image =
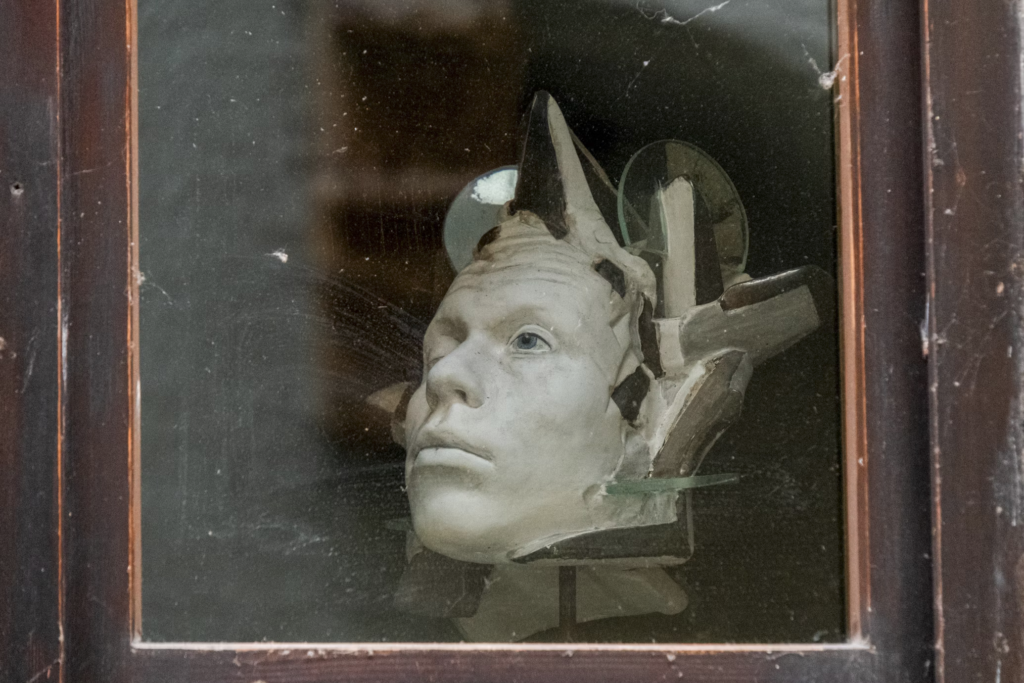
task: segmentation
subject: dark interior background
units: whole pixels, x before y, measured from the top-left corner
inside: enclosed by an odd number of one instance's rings
[[[682,0],[660,3],[617,0],[261,0],[139,0],[143,629],[148,640],[442,641],[459,639],[448,623],[398,613],[390,602],[404,563],[404,534],[387,528],[387,521],[408,515],[402,486],[402,449],[391,445],[386,420],[364,402],[370,392],[418,374],[420,336],[452,277],[439,239],[444,213],[453,196],[478,173],[517,161],[519,120],[535,89],[550,90],[577,134],[616,180],[631,154],[648,142],[675,137],[703,147],[727,170],[745,203],[751,232],[748,272],[756,277],[811,263],[835,273],[836,213],[832,92],[818,81],[832,61],[832,12],[829,0]],[[628,642],[836,641],[845,637],[837,347],[834,323],[761,367],[753,375],[741,423],[725,434],[700,471],[740,473],[740,483],[695,492],[696,553],[676,574],[692,601],[680,616],[607,621],[588,628],[586,638]]]

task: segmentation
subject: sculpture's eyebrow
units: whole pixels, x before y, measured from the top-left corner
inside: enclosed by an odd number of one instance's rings
[[[425,347],[433,338],[444,337],[460,340],[464,339],[468,332],[468,324],[461,316],[453,315],[445,309],[441,309],[431,322],[425,334],[424,343]]]
[[[500,335],[507,335],[513,333],[519,327],[525,324],[534,324],[553,332],[559,321],[564,322],[564,311],[555,312],[540,304],[524,303],[507,308],[502,314],[487,315],[485,319],[480,321],[482,326],[495,331]]]
[[[556,312],[541,304],[526,302],[499,309],[495,307],[482,307],[472,320],[467,320],[456,311],[441,310],[431,323],[424,340],[425,347],[443,338],[452,339],[461,342],[469,335],[471,330],[475,328],[495,333],[500,337],[513,333],[515,329],[525,324],[535,324],[552,331],[560,320],[564,322],[564,311]]]

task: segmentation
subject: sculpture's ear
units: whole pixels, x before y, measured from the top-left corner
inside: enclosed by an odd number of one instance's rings
[[[411,382],[398,382],[373,393],[365,399],[366,403],[383,411],[391,417],[391,434],[394,442],[405,447],[405,426],[406,410],[410,399],[416,388],[415,384]]]
[[[616,190],[594,158],[583,146],[568,127],[556,102],[545,90],[535,94],[528,116],[513,208],[517,210],[528,210],[542,219],[555,239],[563,239],[569,234],[570,224],[566,219],[567,214],[585,212],[599,215],[609,227],[617,225]]]

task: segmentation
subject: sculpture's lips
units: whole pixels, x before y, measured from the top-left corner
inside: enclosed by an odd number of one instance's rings
[[[413,461],[413,467],[451,467],[459,469],[481,471],[493,469],[495,465],[486,454],[452,434],[448,433],[434,433],[428,431],[417,439],[419,448]]]
[[[426,467],[444,467],[477,470],[489,470],[493,468],[493,464],[486,458],[461,448],[450,446],[429,446],[419,450],[413,462],[413,468]]]
[[[427,449],[460,450],[474,457],[487,461],[493,460],[488,452],[464,440],[447,428],[436,429],[430,426],[421,431],[413,443],[417,454]]]

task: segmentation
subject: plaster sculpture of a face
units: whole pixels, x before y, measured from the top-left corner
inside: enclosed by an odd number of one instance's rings
[[[502,235],[457,277],[429,327],[424,344],[425,380],[410,399],[407,411],[407,481],[415,531],[426,547],[459,560],[492,564],[510,562],[514,556],[565,535],[604,527],[642,513],[613,503],[600,489],[621,469],[634,432],[611,397],[613,389],[640,364],[630,349],[633,310],[594,269],[586,252],[552,237],[541,221],[523,210],[501,227]]]
[[[653,296],[654,277],[644,262],[620,249],[592,199],[570,135],[553,100],[544,97],[533,123],[557,129],[563,135],[537,135],[557,163],[575,162],[575,168],[545,168],[545,172],[578,180],[556,189],[567,209],[554,225],[520,196],[515,211],[478,248],[475,260],[459,273],[429,327],[424,342],[424,381],[411,397],[406,413],[407,481],[415,533],[427,547],[457,560],[501,564],[561,537],[615,525],[634,523],[649,513],[642,504],[625,505],[602,494],[601,488],[624,466],[628,449],[643,446],[612,397],[613,389],[638,369],[641,361],[634,343],[642,293]],[[629,285],[619,291],[594,268],[601,263]],[[666,508],[661,516],[669,520],[673,513]]]
[[[406,480],[415,536],[428,549],[455,560],[486,565],[636,561],[645,566],[685,562],[689,549],[627,541],[642,531],[678,528],[684,507],[683,478],[692,475],[717,436],[736,417],[752,367],[817,328],[821,319],[807,283],[809,273],[797,271],[752,282],[723,260],[715,300],[698,304],[695,293],[695,246],[701,238],[691,225],[682,247],[671,246],[660,269],[681,282],[659,282],[648,261],[622,247],[611,228],[616,191],[591,156],[570,131],[555,101],[539,92],[532,106],[514,200],[504,207],[498,224],[480,239],[471,262],[460,271],[431,322],[424,341],[423,378],[398,414],[398,436],[407,449]],[[679,183],[664,193],[669,223],[675,206],[693,202],[692,184]],[[611,492],[624,482],[636,485],[627,496]],[[654,318],[660,291],[662,316]]]

